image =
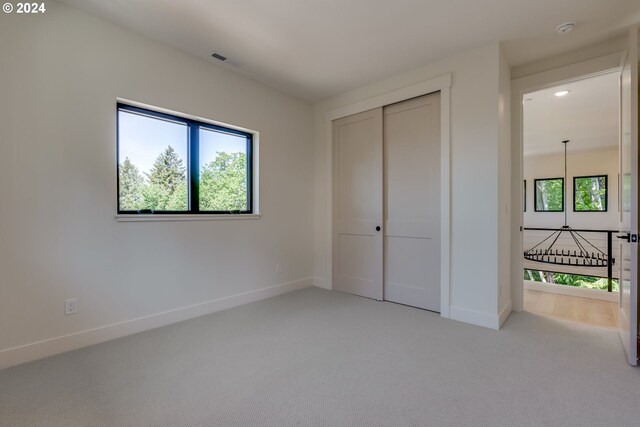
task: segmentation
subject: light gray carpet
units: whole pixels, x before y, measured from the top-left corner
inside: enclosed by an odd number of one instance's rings
[[[529,313],[513,314],[500,332],[441,319],[438,315],[417,309],[311,288],[1,371],[0,372],[0,426],[36,426],[325,426],[329,427],[350,426],[640,426],[640,370],[628,367],[615,331],[590,328],[537,317]]]

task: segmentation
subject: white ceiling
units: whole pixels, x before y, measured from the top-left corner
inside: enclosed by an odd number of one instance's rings
[[[568,150],[589,150],[618,146],[619,104],[618,73],[608,74],[534,92],[524,95],[523,112],[524,116],[523,133],[524,155],[535,155],[562,152],[563,146],[560,141],[570,139]],[[566,96],[556,98],[555,93],[562,90],[571,90]]]
[[[632,23],[640,21],[640,1],[634,0],[275,0],[62,0],[67,3],[212,62],[211,52],[218,51],[242,66],[233,68],[250,77],[303,99],[318,101],[493,41],[503,41],[510,64],[514,66],[573,49],[619,35]],[[574,31],[560,36],[555,31],[556,26],[570,19],[578,24]]]

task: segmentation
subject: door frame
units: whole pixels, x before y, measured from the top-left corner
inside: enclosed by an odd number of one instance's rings
[[[441,168],[440,186],[441,202],[441,225],[440,229],[441,245],[441,253],[440,284],[441,288],[440,307],[440,316],[446,318],[450,318],[450,156],[450,92],[452,77],[449,73],[431,79],[328,111],[325,114],[325,127],[327,154],[329,161],[328,188],[333,189],[333,142],[332,121],[338,119],[369,110],[381,107],[431,93],[440,92],[441,96],[440,106],[441,112],[440,162]],[[331,232],[329,237],[328,248],[332,252],[333,248],[334,223],[333,218],[333,197],[329,197],[328,211],[331,212],[329,228]],[[333,253],[328,256],[329,263],[328,270],[333,272]]]
[[[521,254],[523,250],[523,232],[524,218],[522,210],[524,193],[522,184],[523,180],[523,97],[526,93],[620,71],[620,58],[624,52],[618,52],[604,56],[511,80],[512,117],[511,124],[512,151],[511,156],[511,175],[512,179],[511,194],[512,229],[511,234],[511,253],[516,254]],[[516,256],[512,258],[511,287],[512,309],[516,311],[522,311],[524,303],[523,256]]]
[[[627,48],[620,62],[620,128],[623,133],[624,115],[622,90],[623,84],[623,74],[628,62],[631,68],[630,83],[631,122],[630,145],[630,177],[635,178],[635,182],[631,185],[632,189],[630,203],[630,229],[624,228],[624,210],[622,192],[623,185],[620,183],[620,231],[624,234],[625,232],[636,233],[638,225],[638,124],[638,63],[640,55],[640,47],[638,43],[639,26],[635,25],[630,28],[626,45]],[[620,274],[620,297],[618,309],[619,314],[618,331],[630,365],[638,366],[638,350],[640,343],[638,336],[638,248],[631,238],[628,245],[620,241],[621,258],[623,256],[622,247],[626,245],[630,258],[629,302],[630,308],[628,316],[623,307],[625,294],[623,283],[624,276],[622,270]],[[620,134],[620,174],[622,183],[623,172],[622,168],[624,134]],[[623,269],[624,258],[620,264],[621,270]]]

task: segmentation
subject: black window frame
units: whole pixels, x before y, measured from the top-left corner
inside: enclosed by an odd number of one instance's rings
[[[116,144],[117,214],[132,215],[245,215],[254,213],[254,197],[253,190],[254,166],[253,133],[231,128],[225,126],[192,119],[177,115],[161,112],[124,103],[118,102],[116,108]],[[187,210],[180,211],[170,210],[120,210],[120,141],[119,122],[120,110],[148,117],[185,124],[188,130],[186,167],[188,183],[187,194]],[[200,210],[199,195],[200,178],[199,149],[199,133],[200,128],[244,137],[246,141],[247,173],[247,210]]]
[[[563,177],[557,177],[553,178],[544,178],[534,179],[534,212],[540,212],[551,213],[564,212],[565,208],[565,183]],[[551,181],[553,180],[560,180],[562,183],[562,201],[560,210],[542,210],[538,209],[537,201],[538,187],[537,183],[540,181]]]
[[[523,212],[526,212],[527,210],[527,181],[528,180],[524,179],[523,192]]]
[[[599,174],[595,175],[575,176],[573,178],[573,211],[581,213],[594,213],[607,212],[609,205],[608,178],[608,174]],[[599,178],[604,176],[605,192],[605,209],[601,210],[576,210],[576,180],[583,178]]]

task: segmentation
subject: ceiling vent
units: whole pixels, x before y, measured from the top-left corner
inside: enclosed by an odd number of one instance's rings
[[[212,55],[212,57],[219,60],[224,62],[224,61],[228,60],[226,59],[228,58],[218,53],[214,52]]]
[[[229,66],[237,69],[242,68],[244,64],[240,62],[233,59],[230,59],[223,55],[219,53],[215,52],[213,52],[211,56],[219,61],[229,65]]]

